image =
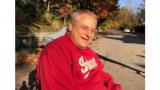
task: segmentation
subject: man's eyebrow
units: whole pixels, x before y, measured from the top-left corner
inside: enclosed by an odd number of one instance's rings
[[[88,28],[90,27],[86,25],[82,25],[82,27],[86,27]],[[95,30],[97,28],[92,28],[90,29]]]
[[[89,28],[89,26],[85,25],[81,25],[84,26]]]

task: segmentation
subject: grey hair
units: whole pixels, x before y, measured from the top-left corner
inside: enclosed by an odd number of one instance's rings
[[[97,18],[95,14],[87,10],[79,10],[81,11],[76,11],[72,13],[71,18],[71,22],[73,23],[78,16],[84,14],[86,14],[92,16],[95,20],[97,23]]]

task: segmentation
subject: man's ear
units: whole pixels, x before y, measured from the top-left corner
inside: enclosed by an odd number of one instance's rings
[[[69,24],[69,25],[68,29],[70,33],[72,30],[72,24]]]

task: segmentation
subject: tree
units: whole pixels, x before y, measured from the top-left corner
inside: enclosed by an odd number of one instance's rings
[[[72,6],[71,5],[67,3],[65,6],[61,7],[58,11],[61,17],[64,18],[63,26],[66,26],[66,20],[67,16],[70,16],[72,12]]]
[[[140,8],[138,8],[137,17],[138,21],[138,25],[143,25],[145,22],[145,10],[144,3],[143,5],[142,3]]]
[[[112,16],[114,14],[111,14],[119,8],[118,4],[118,0],[16,0],[16,6],[19,4],[25,8],[22,9],[27,11],[27,14],[36,15],[34,16],[40,18],[43,23],[44,19],[44,15],[45,17],[46,13],[50,13],[53,14],[54,17],[60,17],[64,19],[64,26],[66,22],[66,17],[67,19],[70,15],[72,11],[80,10],[85,9],[87,9],[93,12],[97,15],[98,19],[98,25],[104,21],[106,19]],[[29,6],[25,7],[24,2],[29,2],[30,4]],[[24,3],[19,3],[19,2],[23,2]],[[32,10],[31,8],[32,6]],[[18,4],[17,3],[18,1]],[[29,8],[31,9],[28,9]]]
[[[142,4],[141,5],[138,9],[137,16],[136,14],[136,19],[137,23],[136,24],[135,31],[141,33],[145,33],[145,6],[146,5]]]
[[[125,7],[123,7],[117,11],[115,16],[114,19],[115,20],[117,20],[118,21],[120,25],[120,29],[123,29],[128,28],[129,29],[133,29],[135,25],[135,19],[136,17],[134,13],[132,13],[134,12]]]

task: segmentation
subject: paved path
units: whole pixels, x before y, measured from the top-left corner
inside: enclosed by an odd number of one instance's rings
[[[140,37],[134,34],[121,33],[123,34],[115,35],[108,35],[98,36],[99,38],[92,43],[90,47],[96,51],[96,52],[102,56],[102,60],[104,64],[104,71],[108,72],[112,75],[116,82],[120,83],[122,86],[123,90],[144,90],[145,88],[145,78],[142,72],[146,71],[145,70],[145,63],[144,59],[145,57],[144,52],[145,54],[144,41],[144,37]],[[119,63],[114,63],[117,62]],[[108,59],[105,59],[106,58]]]

